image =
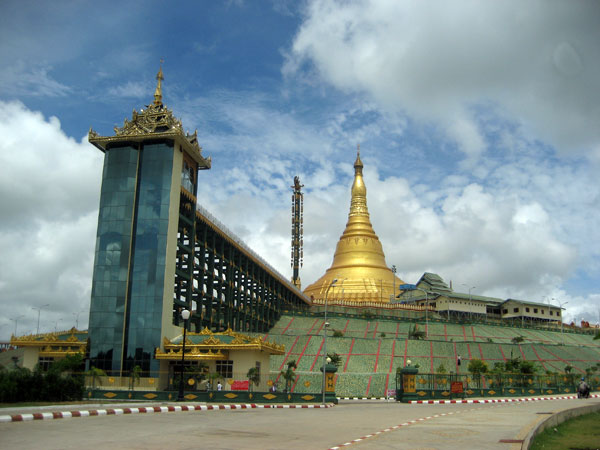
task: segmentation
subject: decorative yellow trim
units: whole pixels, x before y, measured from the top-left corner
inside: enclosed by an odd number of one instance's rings
[[[535,390],[531,389],[528,391],[530,394],[534,394],[535,392]]]
[[[220,333],[214,333],[205,327],[201,332],[197,333],[189,332],[186,337],[186,351],[185,358],[189,360],[223,360],[228,359],[229,351],[234,350],[259,351],[265,351],[271,354],[282,355],[285,353],[285,346],[263,340],[258,337],[254,338],[234,331],[230,329]],[[164,350],[156,347],[155,354],[155,358],[159,360],[164,360],[177,361],[181,359],[182,346],[181,342],[174,342],[164,337],[163,342]],[[196,336],[207,337],[199,343],[194,343],[192,339]],[[229,343],[225,342],[220,336],[234,337]],[[179,336],[175,339],[181,340]]]
[[[516,391],[514,389],[510,389],[508,392],[512,394],[514,394]]]
[[[108,392],[104,394],[103,395],[107,398],[113,398],[117,396],[117,394],[112,392]]]
[[[184,396],[185,399],[192,400],[196,399],[199,396],[192,394],[188,394]]]
[[[37,347],[39,350],[39,356],[44,357],[63,358],[69,355],[80,354],[85,354],[88,341],[86,336],[85,340],[79,340],[74,333],[87,335],[88,332],[80,331],[73,327],[72,329],[67,331],[41,334],[35,334],[17,337],[13,335],[10,340],[11,345],[17,347]],[[58,338],[68,335],[66,339]]]
[[[226,398],[233,399],[238,397],[238,395],[233,393],[228,393],[224,395]]]
[[[427,392],[422,391],[418,391],[417,394],[418,395],[422,397],[428,394],[425,393]]]
[[[276,398],[276,396],[272,394],[268,393],[270,394],[267,394],[263,395],[263,399],[264,398],[268,400],[271,400],[275,398]]]
[[[311,395],[306,395],[302,397],[301,398],[306,401],[310,401],[314,399],[315,397]]]
[[[445,397],[450,395],[451,394],[447,391],[443,391],[441,394],[442,396],[446,396]]]
[[[148,399],[152,399],[157,397],[157,394],[149,393],[146,394],[142,396]]]
[[[202,148],[197,142],[197,130],[191,135],[184,132],[181,121],[173,116],[172,111],[161,104],[151,104],[146,109],[139,112],[133,111],[131,120],[125,119],[123,127],[114,127],[115,136],[101,136],[90,127],[88,135],[88,141],[104,152],[111,143],[127,141],[140,142],[149,139],[170,139],[177,140],[188,155],[192,157],[199,165],[199,169],[209,169],[211,165],[211,158],[205,158],[202,154]]]
[[[471,395],[475,392],[474,391],[470,389],[464,392],[467,393],[465,394]]]
[[[495,395],[496,393],[496,391],[492,390],[488,391],[488,394],[491,395]]]

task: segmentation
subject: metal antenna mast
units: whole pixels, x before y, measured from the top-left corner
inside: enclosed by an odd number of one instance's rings
[[[291,266],[293,270],[292,282],[299,290],[301,287],[301,283],[299,275],[299,269],[303,264],[303,194],[300,189],[304,186],[300,184],[299,176],[294,176],[294,185],[292,187],[294,191],[292,198],[292,225],[291,260]]]

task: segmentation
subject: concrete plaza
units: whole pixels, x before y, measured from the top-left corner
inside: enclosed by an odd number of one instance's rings
[[[1,448],[36,449],[70,449],[91,448],[131,449],[195,449],[199,448],[222,449],[325,449],[347,447],[366,449],[446,449],[450,450],[487,449],[517,450],[521,448],[521,442],[537,424],[553,413],[594,403],[600,403],[599,399],[558,399],[522,402],[482,404],[404,404],[382,401],[342,401],[336,407],[315,409],[244,409],[135,414],[5,423],[0,424],[0,444]],[[54,411],[65,410],[55,406]]]

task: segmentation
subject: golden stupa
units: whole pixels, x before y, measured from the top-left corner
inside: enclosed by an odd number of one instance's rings
[[[363,165],[360,159],[360,150],[358,150],[356,160],[354,164],[355,175],[351,193],[351,201],[350,210],[346,227],[337,245],[332,264],[323,276],[304,290],[305,295],[314,299],[324,299],[327,292],[327,301],[342,300],[349,300],[367,302],[381,302],[388,303],[394,294],[394,289],[398,290],[398,286],[405,283],[397,277],[387,265],[381,243],[372,226],[367,207],[366,196],[367,192],[362,173]]]

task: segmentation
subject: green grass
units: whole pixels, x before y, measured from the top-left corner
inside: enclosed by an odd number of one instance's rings
[[[583,450],[600,449],[600,412],[594,412],[568,420],[556,427],[550,427],[543,432],[536,436],[530,449],[535,450]]]

